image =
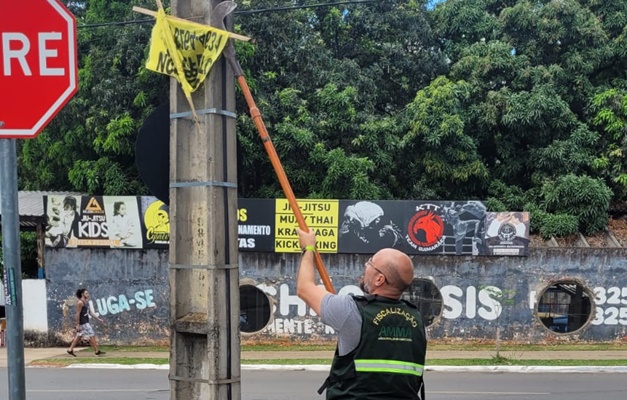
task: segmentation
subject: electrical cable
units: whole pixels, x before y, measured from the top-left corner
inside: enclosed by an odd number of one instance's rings
[[[355,0],[351,1],[345,1],[329,3],[324,3],[308,5],[270,8],[251,10],[243,10],[234,12],[235,15],[245,16],[263,13],[273,12],[288,11],[303,9],[312,9],[336,6],[341,5],[362,4],[373,3],[377,0]],[[149,18],[147,19],[141,19],[125,21],[119,21],[103,23],[78,25],[76,29],[87,29],[103,27],[132,25],[135,24],[143,24],[154,23],[155,19],[153,18]],[[188,19],[192,20],[197,19],[199,20],[203,17],[193,17]]]

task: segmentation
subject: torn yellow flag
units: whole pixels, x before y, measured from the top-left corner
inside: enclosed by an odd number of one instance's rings
[[[152,31],[150,52],[146,68],[153,71],[171,76],[177,79],[181,85],[184,92],[188,96],[200,86],[227,43],[229,33],[225,31],[195,23],[168,18],[163,9],[159,9],[156,18],[156,23]]]

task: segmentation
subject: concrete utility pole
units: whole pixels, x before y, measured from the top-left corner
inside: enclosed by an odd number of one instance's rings
[[[193,94],[193,103],[199,116],[202,133],[198,132],[184,94],[174,78],[170,84],[171,139],[170,146],[170,207],[171,229],[169,258],[170,264],[170,320],[171,338],[170,374],[171,400],[240,399],[239,282],[237,228],[237,206],[236,135],[234,77],[222,56],[213,67],[203,86]],[[172,15],[184,18],[203,16],[202,23],[209,24],[212,11],[220,0],[172,0]]]

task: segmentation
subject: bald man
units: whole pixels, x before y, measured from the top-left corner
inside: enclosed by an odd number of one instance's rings
[[[316,248],[315,234],[297,229],[303,254],[297,278],[297,295],[320,316],[323,322],[338,331],[338,343],[330,373],[319,392],[326,390],[326,399],[382,399],[391,400],[398,399],[425,400],[422,376],[426,351],[426,333],[420,313],[414,305],[401,299],[402,293],[410,287],[414,277],[413,262],[404,252],[389,248],[380,250],[364,264],[363,278],[360,285],[365,296],[334,295],[315,283],[314,255]]]

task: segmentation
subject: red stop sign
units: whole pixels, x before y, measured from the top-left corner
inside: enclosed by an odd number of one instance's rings
[[[17,0],[3,2],[0,18],[0,138],[31,138],[36,137],[62,107],[68,102],[78,89],[78,78],[76,46],[76,25],[75,18],[59,0]]]

